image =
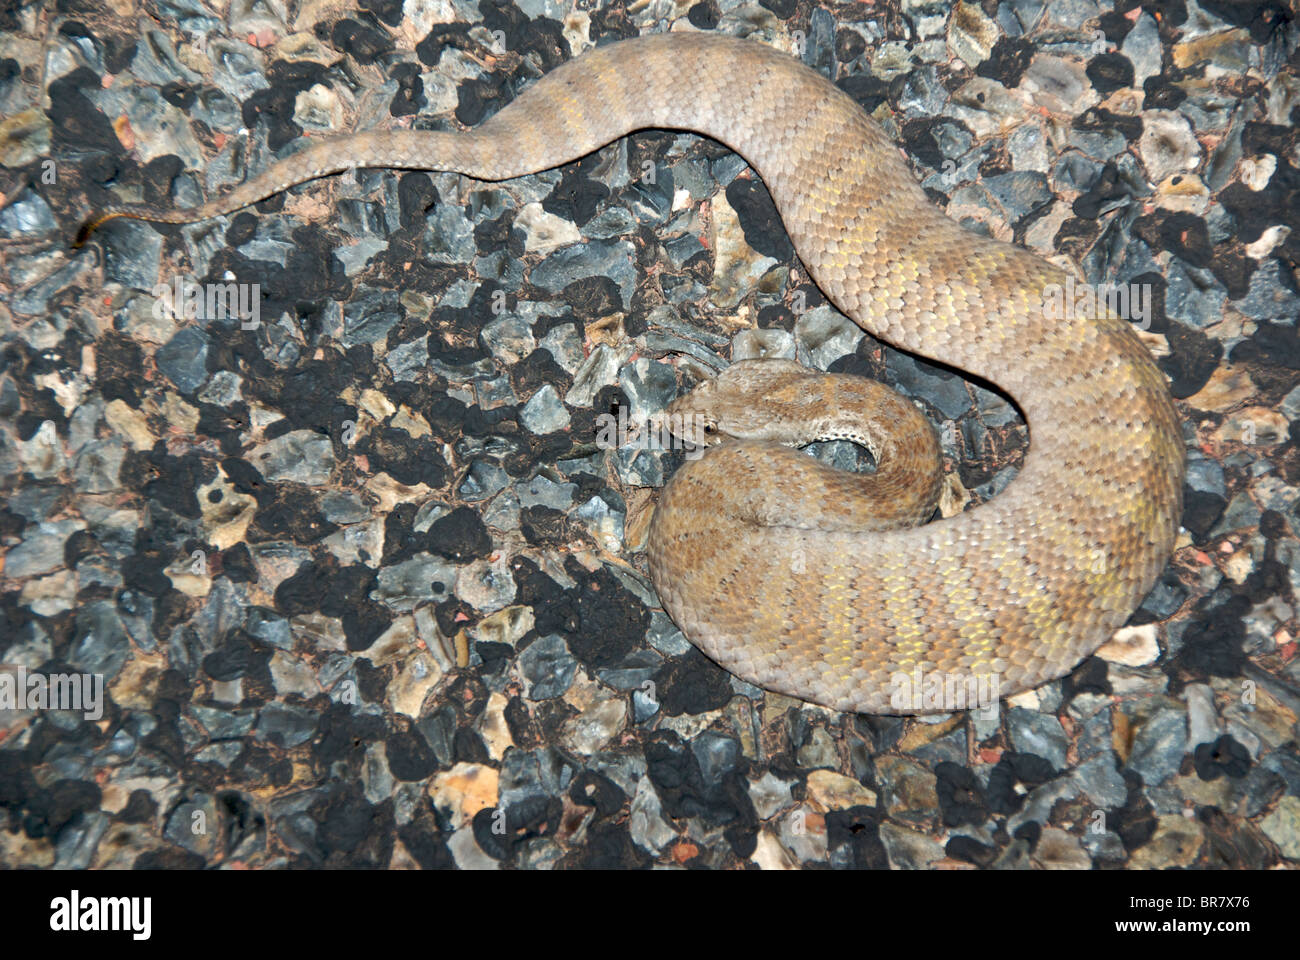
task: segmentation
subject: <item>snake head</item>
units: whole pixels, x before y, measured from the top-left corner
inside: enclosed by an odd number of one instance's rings
[[[703,381],[689,393],[671,403],[659,418],[674,436],[690,446],[699,447],[714,446],[728,439],[765,440],[794,445],[809,442],[803,430],[785,429],[786,418],[774,415],[774,410],[808,402],[813,396],[805,389],[813,374],[795,361],[782,359],[752,359],[738,361],[714,379]]]
[[[709,411],[707,398],[712,391],[713,381],[706,381],[698,386],[689,394],[674,401],[661,413],[653,419],[655,427],[664,435],[669,434],[689,450],[696,450],[720,444],[728,435],[722,431],[719,417]]]

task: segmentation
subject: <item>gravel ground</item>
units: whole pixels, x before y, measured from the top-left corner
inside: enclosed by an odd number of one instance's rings
[[[606,3],[426,0],[283,4],[280,0],[63,0],[6,6],[0,14],[0,656],[9,677],[87,676],[83,709],[51,709],[0,681],[0,864],[30,867],[767,867],[1023,868],[1296,867],[1300,862],[1300,658],[1296,658],[1300,531],[1300,147],[1300,18],[1283,3],[891,0],[820,7],[796,0]],[[178,228],[117,221],[75,253],[68,244],[86,213],[118,199],[191,206],[328,131],[474,126],[541,74],[592,45],[668,28],[748,34],[790,50],[857,98],[904,148],[933,200],[972,229],[1027,245],[1093,283],[1137,284],[1151,295],[1140,324],[1183,412],[1190,460],[1180,547],[1156,589],[1117,638],[1064,679],[984,711],[908,720],[836,714],[742,684],[697,653],[659,608],[642,556],[649,509],[680,453],[596,442],[604,413],[644,417],[733,360],[766,352],[884,379],[919,401],[942,431],[952,511],[993,497],[1014,475],[1028,441],[1022,420],[1000,394],[874,341],[826,303],[800,267],[766,190],[739,158],[706,139],[663,132],[636,134],[565,168],[497,185],[451,175],[365,170],[304,185],[228,218]],[[255,322],[161,293],[194,282],[254,289]],[[857,448],[831,443],[813,453],[851,467]]]

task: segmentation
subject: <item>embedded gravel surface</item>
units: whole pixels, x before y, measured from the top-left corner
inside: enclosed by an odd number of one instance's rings
[[[823,7],[797,0],[618,3],[386,0],[286,6],[273,0],[49,0],[0,10],[0,865],[31,867],[830,867],[1083,869],[1300,866],[1300,665],[1295,604],[1300,583],[1300,143],[1300,24],[1286,3],[888,0]],[[767,191],[742,160],[709,140],[666,132],[640,133],[557,170],[496,185],[438,173],[366,170],[303,185],[225,219],[178,227],[116,221],[78,252],[68,245],[88,212],[122,199],[190,207],[325,133],[398,126],[453,130],[481,122],[541,74],[596,44],[669,28],[745,34],[790,51],[852,94],[896,138],[934,202],[971,229],[1027,245],[1092,284],[1117,284],[1178,399],[1190,455],[1183,529],[1170,568],[1125,629],[1069,676],[989,709],[911,720],[838,714],[741,684],[694,649],[659,608],[641,553],[654,498],[682,452],[617,436],[731,361],[766,354],[883,379],[917,401],[940,429],[948,473],[945,512],[989,500],[1013,478],[1029,439],[1014,407],[992,389],[873,341],[826,302],[798,263]],[[812,454],[862,470],[852,444],[818,444]]]

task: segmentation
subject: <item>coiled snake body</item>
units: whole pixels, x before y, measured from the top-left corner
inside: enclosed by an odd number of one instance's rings
[[[966,232],[929,203],[894,146],[848,95],[791,57],[759,43],[709,34],[677,33],[642,37],[600,47],[554,70],[469,133],[384,130],[316,143],[194,211],[115,206],[88,224],[82,235],[114,216],[180,223],[225,214],[305,180],[359,166],[451,170],[490,181],[559,166],[639,128],[682,129],[709,135],[740,153],[766,182],[803,264],[835,305],[873,336],[994,382],[1015,400],[1028,422],[1031,444],[1018,477],[987,505],[922,526],[881,532],[869,518],[871,495],[854,475],[826,471],[810,459],[754,435],[730,440],[678,472],[663,492],[648,541],[651,574],[668,612],[691,640],[726,669],[760,686],[842,710],[919,714],[943,707],[891,700],[892,679],[900,675],[995,676],[1004,697],[1067,673],[1131,615],[1170,558],[1178,526],[1185,455],[1178,422],[1163,376],[1126,321],[1110,317],[1046,319],[1043,288],[1065,282],[1064,273],[1026,250]],[[908,476],[911,444],[864,432],[863,441],[883,449],[879,470]],[[704,394],[690,408],[717,415]]]

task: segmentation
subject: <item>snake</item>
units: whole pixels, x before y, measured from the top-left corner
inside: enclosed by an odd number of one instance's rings
[[[953,704],[901,691],[900,677],[945,682],[994,677],[1000,698],[1018,694],[1069,673],[1126,624],[1173,555],[1181,514],[1186,455],[1179,420],[1164,376],[1129,321],[1104,307],[1061,314],[1045,309],[1046,291],[1066,284],[1067,272],[1025,248],[969,231],[932,204],[901,150],[849,94],[787,52],[757,40],[687,31],[650,34],[601,45],[548,71],[492,116],[469,130],[391,129],[345,134],[313,142],[230,190],[188,210],[135,204],[110,205],[85,222],[76,242],[115,217],[179,224],[225,215],[307,180],[364,166],[448,171],[491,182],[559,167],[642,128],[686,131],[712,138],[741,156],[767,187],[801,263],[834,307],[879,341],[993,384],[1016,405],[1030,441],[1015,479],[988,501],[928,523],[936,495],[934,431],[912,406],[842,374],[827,381],[787,360],[743,361],[675,401],[671,412],[703,422],[705,454],[686,461],[663,486],[645,543],[650,577],[668,615],[701,652],[744,682],[837,711],[901,715],[948,712]],[[877,455],[876,478],[831,468],[794,448],[821,436],[854,439]]]

